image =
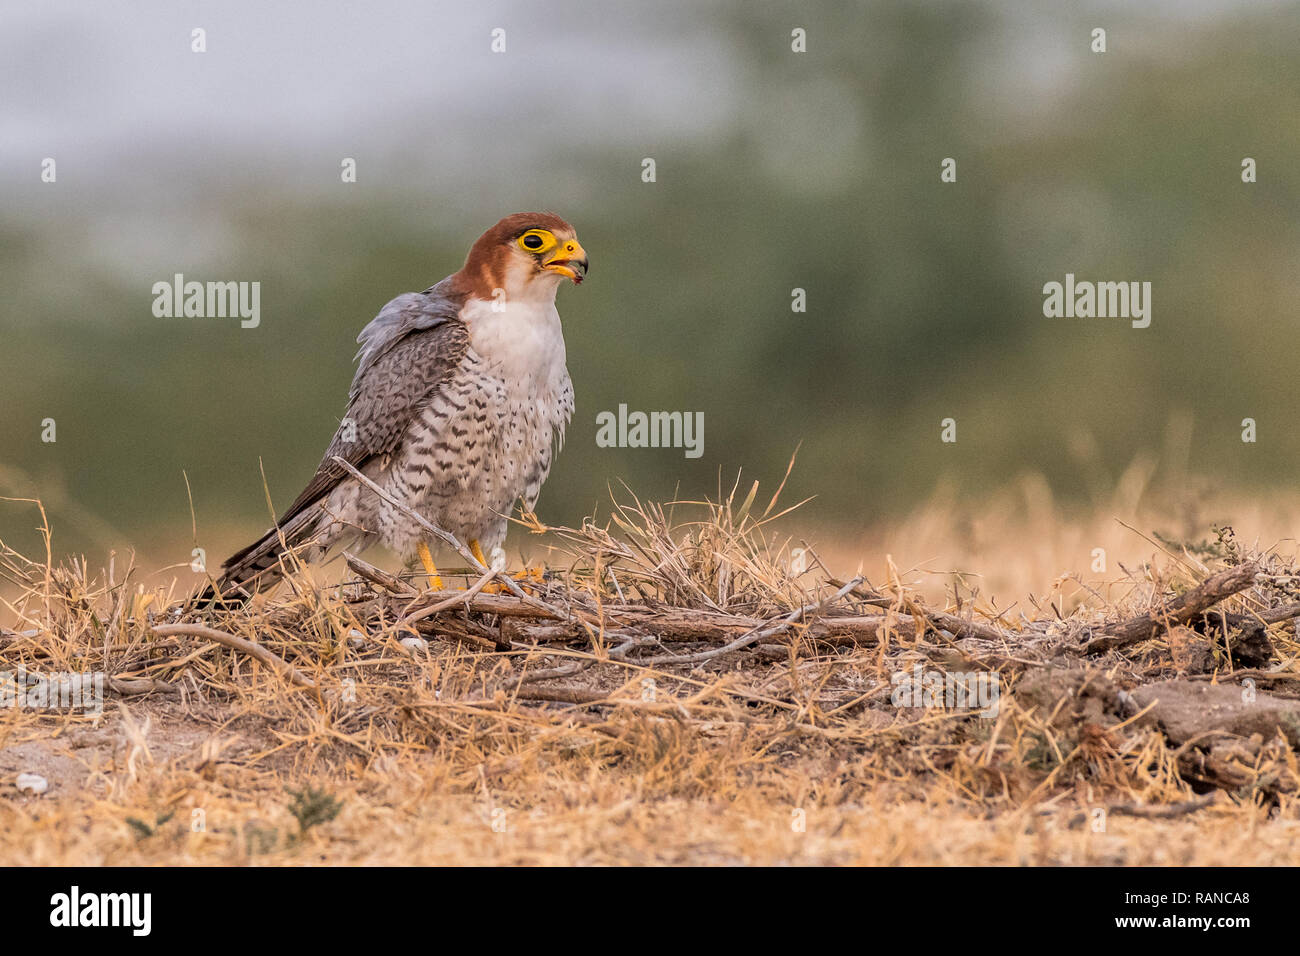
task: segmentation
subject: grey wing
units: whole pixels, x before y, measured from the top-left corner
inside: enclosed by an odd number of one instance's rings
[[[331,459],[337,455],[359,469],[370,459],[396,450],[409,425],[438,389],[458,368],[468,348],[468,331],[458,317],[460,303],[456,297],[440,294],[441,283],[425,293],[407,293],[390,301],[359,335],[358,369],[351,386],[348,408],[312,480],[280,519],[281,525],[332,490],[347,473]]]
[[[450,276],[422,293],[406,293],[391,300],[359,334],[357,340],[360,345],[356,358],[358,367],[350,391],[350,399],[355,399],[364,376],[373,364],[380,360],[391,348],[411,333],[432,328],[458,317],[466,296],[451,292]]]

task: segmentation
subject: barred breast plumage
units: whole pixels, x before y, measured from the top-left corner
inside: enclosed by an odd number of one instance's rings
[[[387,484],[394,496],[463,541],[478,540],[488,550],[503,544],[509,514],[520,500],[531,510],[550,471],[553,447],[560,443],[573,410],[573,394],[558,315],[552,305],[544,307],[551,315],[537,316],[538,304],[522,303],[494,314],[489,305],[472,302],[466,309],[471,342],[456,370],[413,420],[402,448],[387,468]],[[382,501],[378,503],[377,528],[381,540],[404,557],[411,558],[424,531],[399,510]],[[543,336],[529,334],[539,324],[546,330]]]

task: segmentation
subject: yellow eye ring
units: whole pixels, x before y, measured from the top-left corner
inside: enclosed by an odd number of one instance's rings
[[[520,248],[529,253],[535,254],[544,253],[557,245],[557,239],[551,232],[541,229],[530,229],[518,237],[517,242]]]

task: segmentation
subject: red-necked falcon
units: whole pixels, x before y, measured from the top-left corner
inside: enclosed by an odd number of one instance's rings
[[[462,269],[421,293],[406,293],[390,301],[358,335],[359,350],[346,413],[313,478],[271,530],[227,561],[217,587],[224,593],[256,590],[277,578],[285,544],[316,559],[332,546],[383,543],[411,565],[418,556],[435,587],[440,585],[425,529],[332,461],[338,455],[429,522],[465,541],[485,565],[484,547],[499,561],[509,516],[519,499],[532,511],[575,407],[561,324],[554,300],[561,281],[583,282],[589,260],[571,225],[551,213],[518,213],[502,219],[474,242]]]

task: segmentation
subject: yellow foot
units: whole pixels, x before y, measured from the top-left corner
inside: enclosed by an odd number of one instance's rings
[[[533,593],[529,586],[530,584],[541,585],[544,581],[544,568],[541,564],[531,568],[527,568],[511,575],[512,579],[522,584],[525,593]],[[502,593],[508,589],[503,585],[495,581],[484,587],[484,593]]]
[[[418,545],[417,552],[428,578],[429,587],[434,590],[442,590],[444,585],[433,560],[427,541],[421,540]]]
[[[513,575],[513,579],[520,582],[531,582],[539,584],[544,581],[544,567],[539,565],[531,569],[526,569]],[[468,546],[471,552],[478,561],[485,567],[489,566],[488,560],[484,557],[480,542],[476,539],[469,539]],[[483,593],[501,593],[508,590],[496,580],[484,586]]]

